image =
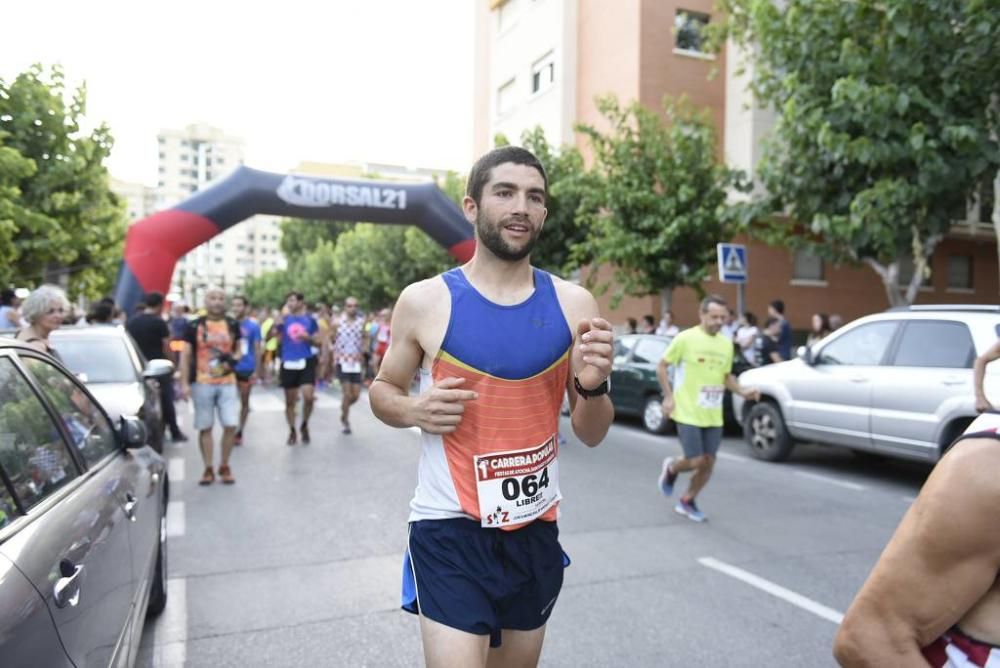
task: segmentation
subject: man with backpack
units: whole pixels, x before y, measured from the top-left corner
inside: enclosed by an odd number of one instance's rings
[[[215,479],[214,462],[214,446],[212,433],[216,410],[223,429],[221,463],[217,473],[224,484],[235,483],[229,465],[229,458],[234,445],[240,406],[235,369],[239,347],[240,333],[239,323],[226,315],[226,295],[221,289],[211,288],[205,296],[205,315],[190,323],[184,335],[187,344],[182,354],[181,369],[182,396],[185,400],[194,399],[194,425],[199,434],[199,441],[205,468],[199,484],[204,485],[212,484]]]

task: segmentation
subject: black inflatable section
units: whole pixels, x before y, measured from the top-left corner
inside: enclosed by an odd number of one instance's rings
[[[168,292],[176,263],[182,256],[223,231],[256,214],[319,219],[417,225],[442,246],[459,262],[468,261],[474,250],[473,229],[459,209],[436,185],[335,179],[294,174],[284,175],[240,167],[225,179],[169,209],[158,212],[132,225],[127,232],[123,260],[117,279],[114,301],[127,313],[131,313],[148,291]]]

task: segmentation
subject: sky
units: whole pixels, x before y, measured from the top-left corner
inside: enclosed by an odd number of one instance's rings
[[[165,128],[181,129],[193,122],[208,122],[245,141],[247,166],[285,173],[303,161],[336,162],[365,161],[466,171],[472,162],[473,64],[473,0],[243,0],[99,1],[35,0],[5,3],[0,48],[0,78],[8,82],[34,63],[61,64],[70,83],[87,82],[87,125],[108,124],[116,143],[107,167],[117,179],[157,184],[157,132]]]

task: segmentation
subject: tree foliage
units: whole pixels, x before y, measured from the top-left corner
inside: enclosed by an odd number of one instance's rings
[[[937,243],[963,214],[968,199],[1000,166],[997,136],[997,73],[1000,69],[1000,13],[995,0],[791,0],[780,4],[766,0],[720,0],[727,21],[715,36],[717,43],[727,35],[754,56],[754,91],[759,101],[779,111],[778,123],[756,174],[769,196],[755,203],[751,214],[769,220],[758,232],[771,243],[802,247],[831,261],[868,264],[882,277],[890,304],[912,303]],[[900,258],[912,257],[916,270],[904,293],[898,282]],[[765,216],[774,210],[789,214],[783,217]]]
[[[86,88],[78,88],[67,103],[63,72],[56,66],[47,73],[41,65],[35,65],[9,82],[0,79],[0,280],[3,284],[36,285],[44,282],[63,283],[72,291],[94,297],[109,291],[120,259],[126,221],[124,203],[110,191],[107,171],[103,163],[110,153],[113,142],[109,129],[103,124],[88,134],[80,132],[86,105]]]
[[[659,294],[666,310],[669,306],[673,288],[688,286],[700,292],[702,283],[715,259],[716,243],[732,238],[735,230],[726,205],[727,189],[739,185],[739,174],[718,163],[715,128],[706,114],[694,109],[684,100],[665,99],[662,114],[636,103],[623,107],[611,96],[598,99],[598,108],[610,127],[605,133],[585,124],[577,127],[589,140],[594,152],[594,186],[584,191],[579,210],[582,225],[589,229],[586,242],[575,251],[599,263],[612,265],[617,289],[615,300],[626,294],[636,296]]]

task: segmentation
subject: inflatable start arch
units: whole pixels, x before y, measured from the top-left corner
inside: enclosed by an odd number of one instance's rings
[[[225,179],[167,210],[158,212],[132,225],[126,235],[124,254],[115,289],[115,302],[127,313],[131,313],[148,291],[168,292],[176,263],[182,256],[213,237],[255,214],[334,220],[417,225],[461,263],[470,259],[474,250],[473,228],[454,204],[434,183],[412,184],[390,182],[344,180],[298,175],[282,175],[241,167]]]

